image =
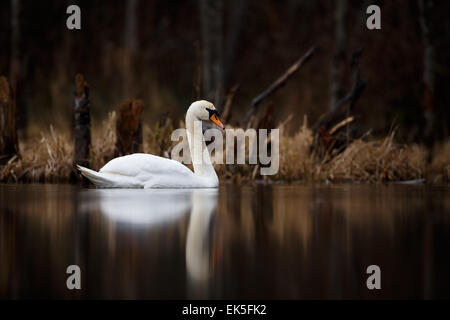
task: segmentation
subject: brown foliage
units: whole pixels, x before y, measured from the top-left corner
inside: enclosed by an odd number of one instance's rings
[[[436,145],[434,149],[432,162],[428,169],[429,170],[428,175],[432,178],[434,183],[450,182],[450,141],[446,141],[446,142]]]
[[[143,109],[143,104],[142,100],[128,100],[119,106],[116,127],[116,155],[123,155],[138,152],[142,152],[142,132],[141,117]]]
[[[332,158],[327,162],[319,166],[320,177],[323,179],[328,179],[332,181],[351,181],[376,182],[399,181],[420,179],[424,177],[426,153],[425,149],[416,145],[408,146],[403,146],[399,145],[394,142],[394,132],[386,138],[367,142],[362,140],[357,140],[351,143],[343,152]]]
[[[328,181],[337,182],[356,181],[372,183],[421,179],[427,177],[429,182],[439,182],[448,181],[450,174],[450,142],[436,148],[431,166],[426,166],[426,149],[417,145],[406,146],[397,144],[394,140],[394,132],[385,138],[369,140],[361,139],[351,142],[342,153],[333,152],[326,154],[324,158],[319,158],[311,151],[314,140],[313,132],[309,129],[306,120],[295,134],[290,134],[280,125],[280,166],[278,174],[265,179],[284,181]],[[21,142],[21,158],[16,156],[0,169],[0,181],[9,182],[59,182],[68,181],[72,171],[73,151],[73,144],[68,135],[59,133],[50,126],[50,132],[42,133],[40,139]],[[116,142],[115,130],[116,116],[113,111],[101,126],[94,126],[90,160],[93,169],[98,170],[108,161],[114,157]],[[152,128],[145,126],[145,152],[168,157],[172,146],[170,135],[173,128],[171,120],[165,117]],[[216,170],[221,180],[231,180],[237,183],[255,180],[255,165],[216,165]]]
[[[11,182],[65,182],[69,180],[72,169],[73,153],[73,144],[69,142],[69,136],[56,132],[51,125],[49,133],[41,133],[41,139],[33,139],[29,141],[21,143],[21,158],[14,156],[4,167],[0,168],[0,181]]]
[[[103,121],[102,126],[93,126],[93,130],[92,132],[93,138],[93,142],[91,146],[91,161],[90,161],[92,169],[97,170],[101,168],[109,161],[114,158],[116,151],[116,129],[115,131],[116,123],[116,112],[109,112],[107,119]]]

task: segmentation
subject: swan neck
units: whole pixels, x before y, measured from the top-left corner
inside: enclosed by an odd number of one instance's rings
[[[188,143],[195,174],[201,176],[209,176],[217,178],[217,175],[212,164],[210,159],[209,152],[206,146],[202,131],[202,123],[196,116],[192,114],[188,111],[186,118],[186,124]]]

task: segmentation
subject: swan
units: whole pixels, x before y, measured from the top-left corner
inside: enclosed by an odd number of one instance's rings
[[[223,130],[224,126],[219,119],[219,114],[212,103],[204,100],[200,100],[191,104],[186,114],[186,126],[188,143],[194,169],[194,172],[178,161],[149,154],[138,153],[124,156],[113,159],[100,169],[99,172],[77,165],[78,170],[88,179],[99,188],[213,188],[217,188],[219,183],[217,175],[211,162],[210,156],[203,137],[202,130],[197,129],[201,121],[211,121]]]

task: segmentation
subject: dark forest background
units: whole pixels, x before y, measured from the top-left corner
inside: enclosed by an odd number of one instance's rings
[[[361,73],[367,80],[367,86],[356,107],[361,129],[373,129],[374,134],[386,134],[393,125],[399,125],[398,138],[404,142],[421,141],[428,135],[435,139],[447,138],[449,130],[449,76],[448,61],[450,56],[449,27],[450,2],[421,0],[370,1],[290,0],[279,1],[269,0],[113,1],[10,0],[0,2],[0,75],[7,75],[16,91],[20,126],[24,135],[33,135],[51,123],[63,129],[70,129],[75,73],[83,73],[90,86],[93,118],[101,120],[127,98],[143,98],[145,121],[153,122],[167,111],[172,117],[182,119],[187,108],[192,101],[202,98],[214,100],[220,109],[228,92],[236,85],[240,86],[233,103],[232,123],[238,123],[250,107],[251,100],[277,78],[312,45],[317,45],[319,49],[309,62],[281,89],[271,99],[275,106],[277,119],[282,120],[290,114],[295,115],[290,127],[298,127],[306,114],[311,124],[332,108],[333,102],[351,88],[350,58],[353,52],[362,47]],[[71,31],[66,28],[66,7],[71,4],[80,5],[82,15],[82,31]],[[374,3],[381,7],[382,30],[367,30],[366,25],[366,7]]]

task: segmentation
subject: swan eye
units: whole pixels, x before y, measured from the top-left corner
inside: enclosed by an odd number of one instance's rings
[[[220,115],[218,111],[214,109],[206,108],[206,110],[207,110],[209,114],[209,118],[212,119],[212,116],[215,115],[218,117],[220,117]]]
[[[223,129],[224,127],[220,120],[219,119],[217,115],[217,113],[218,112],[214,113],[210,116],[210,120],[214,123],[219,127]]]

